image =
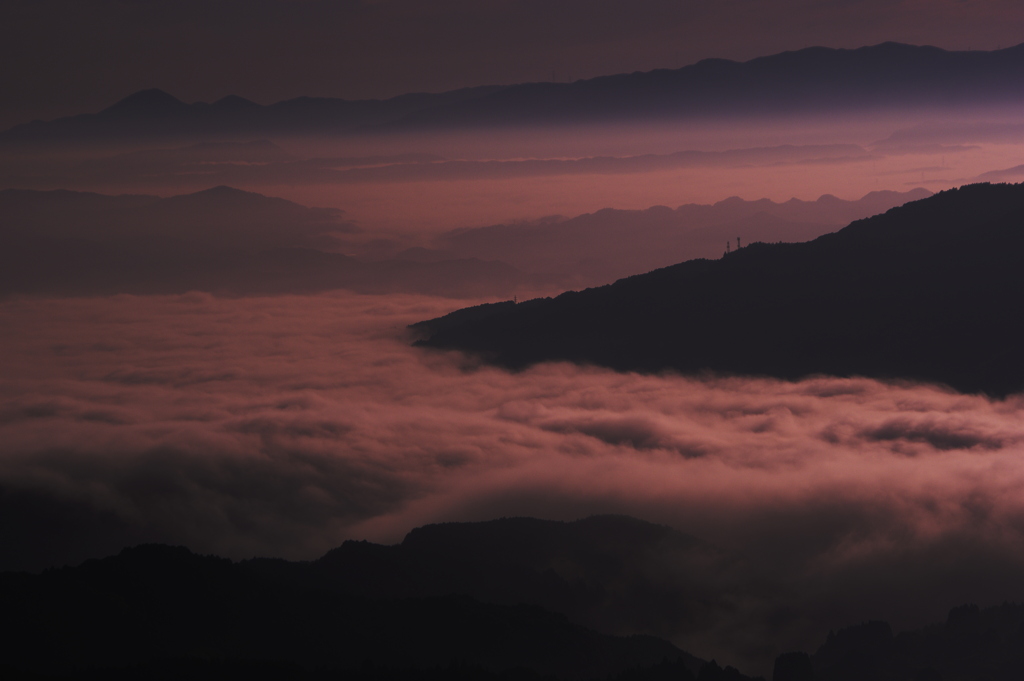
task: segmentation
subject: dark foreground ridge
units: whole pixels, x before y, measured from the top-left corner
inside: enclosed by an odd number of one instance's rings
[[[438,595],[408,597],[395,588],[383,588],[373,597],[362,595],[357,573],[346,575],[337,555],[309,563],[258,560],[235,563],[218,557],[197,555],[182,547],[145,545],[123,550],[120,555],[38,574],[0,573],[0,672],[6,678],[183,678],[408,679],[620,679],[624,681],[670,678],[680,681],[746,681],[735,669],[700,660],[653,636],[611,636],[577,625],[564,616],[537,606],[486,603],[451,588]]]
[[[310,563],[258,558],[240,562],[195,554],[182,547],[145,545],[123,550],[119,555],[37,574],[0,573],[0,677],[7,679],[356,679],[360,681],[544,681],[592,679],[602,681],[747,681],[737,669],[703,661],[651,636],[612,636],[583,627],[566,616],[529,603],[561,594],[580,601],[607,599],[609,591],[643,597],[635,577],[647,571],[641,558],[653,550],[689,553],[711,549],[672,529],[621,516],[600,516],[569,523],[515,517],[482,523],[453,523],[417,528],[395,547],[351,541]],[[773,681],[966,681],[1024,679],[1024,606],[1006,603],[998,607],[957,606],[944,622],[896,635],[885,621],[870,621],[830,632],[814,653],[788,652],[775,658]]]
[[[1024,185],[977,184],[951,190],[894,209],[806,243],[750,244],[718,260],[694,260],[618,281],[611,285],[513,305],[509,302],[469,308],[413,326],[426,335],[420,346],[465,350],[500,365],[519,369],[541,361],[564,360],[643,372],[674,370],[690,374],[705,372],[772,376],[791,380],[815,374],[916,380],[946,384],[958,390],[1002,396],[1024,389],[1024,308],[1020,304],[1024,290]]]

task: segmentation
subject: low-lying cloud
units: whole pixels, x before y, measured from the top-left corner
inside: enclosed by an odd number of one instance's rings
[[[350,538],[394,543],[413,527],[431,522],[527,515],[563,520],[612,511],[668,524],[719,546],[738,560],[727,590],[735,612],[711,633],[676,641],[699,652],[754,660],[771,621],[786,645],[815,644],[826,629],[877,616],[908,625],[934,619],[959,602],[1024,598],[1017,574],[1024,565],[1024,398],[995,401],[927,386],[820,377],[794,383],[760,379],[645,376],[555,363],[512,374],[460,356],[410,348],[404,325],[449,311],[452,302],[420,296],[338,294],[235,299],[189,294],[181,296],[6,300],[0,308],[0,568],[35,569],[116,551],[124,544],[159,540],[242,559],[256,554],[310,559]],[[727,576],[707,575],[717,585]]]

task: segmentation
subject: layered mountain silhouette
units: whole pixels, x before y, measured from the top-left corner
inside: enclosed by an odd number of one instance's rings
[[[801,241],[834,230],[851,219],[873,214],[928,192],[874,192],[855,202],[824,196],[813,202],[728,199],[713,205],[688,204],[675,209],[656,207],[641,211],[607,209],[569,219],[558,218],[453,231],[413,248],[400,241],[365,235],[337,209],[311,208],[287,201],[223,186],[166,199],[147,195],[107,195],[67,191],[0,190],[0,294],[23,293],[71,294],[164,293],[200,290],[232,294],[299,293],[342,288],[371,293],[409,291],[453,296],[510,295],[520,287],[539,286],[566,288],[602,284],[685,259],[718,254],[728,239]],[[222,144],[128,155],[144,166],[152,156],[278,156],[284,152],[270,142],[239,145]],[[349,163],[373,163],[376,159],[352,159]]]
[[[705,661],[651,636],[612,636],[580,625],[554,608],[538,607],[555,583],[602,598],[601,590],[642,593],[635,584],[624,590],[623,575],[653,574],[650,556],[708,550],[698,542],[667,528],[624,517],[604,516],[566,523],[517,518],[478,523],[454,523],[417,528],[397,547],[350,542],[312,562],[292,562],[266,558],[237,562],[193,553],[182,547],[144,545],[123,550],[119,555],[37,574],[0,573],[0,674],[13,679],[170,679],[401,679],[407,681],[434,679],[616,679],[623,681],[741,681],[747,678],[735,669]],[[951,609],[946,621],[896,635],[885,621],[864,622],[830,632],[813,653],[789,652],[775,658],[773,681],[935,680],[1018,679],[1024,670],[1024,606],[1009,603],[984,609],[969,604]]]
[[[208,673],[220,667],[220,678],[248,678],[254,662],[286,673],[283,678],[349,678],[354,673],[369,678],[497,677],[577,679],[655,679],[668,670],[678,679],[746,679],[736,671],[705,663],[662,640],[645,636],[618,637],[599,633],[571,622],[564,616],[535,606],[487,604],[453,590],[435,597],[369,597],[354,595],[340,571],[327,580],[317,567],[337,561],[326,557],[312,564],[291,563],[269,574],[260,566],[193,554],[185,548],[147,545],[124,550],[117,556],[39,574],[7,573],[0,575],[0,665],[24,673],[71,675],[75,678],[109,678],[108,674],[134,670],[161,678],[190,665]],[[448,675],[437,670],[455,667]]]
[[[228,96],[211,103],[199,102],[188,104],[159,89],[149,89],[132,94],[100,112],[22,124],[0,134],[0,143],[52,142],[65,144],[79,142],[89,143],[155,137],[174,139],[195,137],[229,139],[239,136],[248,137],[254,134],[296,134],[341,133],[400,120],[416,110],[447,105],[462,99],[482,97],[502,88],[485,86],[435,94],[408,94],[386,100],[355,100],[303,97],[263,106],[236,96]]]
[[[453,126],[545,124],[573,121],[610,121],[643,118],[695,118],[729,116],[807,114],[868,109],[1003,104],[1018,100],[1017,84],[1024,82],[1024,45],[990,52],[952,52],[929,46],[915,46],[890,42],[851,50],[815,47],[739,62],[711,58],[683,68],[601,77],[569,84],[537,83],[506,88],[482,97],[411,113],[398,124],[402,126]]]
[[[97,141],[153,137],[180,138],[296,134],[344,134],[359,130],[511,125],[539,125],[636,119],[683,118],[829,112],[881,108],[978,106],[1019,102],[1024,81],[1024,45],[995,51],[952,52],[933,47],[888,43],[851,50],[816,47],[740,62],[712,58],[679,69],[615,75],[568,83],[539,83],[471,88],[438,94],[410,94],[386,100],[355,100],[300,98],[263,106],[232,95],[212,103],[185,103],[160,90],[139,91],[99,113],[23,124],[0,134],[0,143]]]
[[[562,360],[600,365],[622,370],[766,375],[792,379],[818,373],[939,382],[963,391],[1003,395],[1024,389],[1024,370],[1019,349],[1024,341],[1024,312],[1017,303],[1024,291],[1020,256],[1024,249],[1024,185],[977,184],[951,190],[894,209],[803,244],[754,243],[717,260],[693,260],[601,287],[517,304],[509,302],[471,308],[415,325],[427,337],[419,342],[423,347],[464,349],[506,367],[520,368],[541,361]]]
[[[457,592],[488,602],[509,605],[525,603],[566,614],[571,620],[605,632],[621,634],[652,633],[666,637],[707,628],[718,611],[729,609],[726,596],[709,588],[706,577],[709,572],[725,573],[736,559],[720,549],[673,529],[623,516],[596,516],[570,523],[524,518],[510,518],[478,523],[449,523],[415,528],[400,544],[388,546],[350,540],[312,563],[294,563],[265,559],[248,560],[246,567],[269,579],[295,580],[355,596],[372,597],[434,597]]]
[[[88,295],[122,293],[177,293],[194,290],[233,294],[267,294],[311,292],[342,288],[373,293],[410,291],[458,296],[490,295],[511,290],[525,279],[510,265],[471,258],[456,258],[426,263],[403,259],[368,260],[339,253],[340,240],[359,232],[335,209],[310,208],[280,199],[221,186],[200,192],[167,198],[140,195],[108,196],[80,192],[11,190],[0,191],[0,295],[18,293]]]
[[[904,203],[931,195],[927,190],[918,189],[908,192],[878,191],[851,202],[827,194],[814,201],[789,200],[780,204],[767,199],[745,201],[735,196],[712,205],[686,204],[675,209],[659,206],[643,210],[604,210],[567,219],[553,219],[456,230],[433,239],[433,249],[408,255],[424,259],[477,258],[485,260],[502,260],[525,272],[565,278],[576,285],[593,286],[698,257],[719,257],[728,242],[740,238],[742,244],[758,241],[805,241],[836,230],[854,220],[877,214]]]

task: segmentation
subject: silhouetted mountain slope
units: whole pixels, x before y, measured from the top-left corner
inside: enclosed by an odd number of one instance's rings
[[[717,614],[729,608],[728,595],[712,589],[705,578],[709,571],[723,573],[733,560],[713,547],[669,528],[622,516],[599,516],[568,523],[524,518],[511,518],[479,523],[451,523],[421,527],[410,532],[401,544],[390,546],[350,541],[310,564],[256,559],[242,565],[267,577],[315,583],[323,589],[370,597],[419,597],[464,594],[489,602],[510,605],[528,603],[566,614],[573,621],[610,633],[650,633],[666,637],[706,629]]]
[[[85,114],[48,121],[33,121],[0,133],[0,144],[102,142],[143,138],[188,139],[217,137],[222,139],[243,138],[254,135],[341,133],[394,121],[420,109],[450,104],[466,98],[480,97],[500,89],[495,85],[434,94],[412,93],[385,100],[355,100],[302,97],[265,106],[234,96],[228,96],[212,103],[199,102],[187,104],[160,90],[148,90],[135,93],[97,113]]]
[[[653,637],[617,637],[599,634],[569,622],[565,617],[536,607],[487,605],[463,596],[411,599],[370,599],[345,596],[294,580],[289,583],[262,578],[257,572],[217,557],[196,555],[183,548],[149,545],[124,550],[117,556],[39,574],[9,573],[0,574],[0,660],[17,669],[51,674],[134,665],[162,667],[169,660],[266,661],[314,670],[342,670],[381,666],[393,670],[423,670],[455,663],[495,673],[522,667],[535,673],[568,679],[604,678],[685,655],[669,644]]]
[[[147,137],[181,138],[185,137],[344,133],[371,128],[558,124],[570,122],[636,119],[811,113],[870,108],[1002,104],[1020,101],[1024,74],[1024,45],[995,51],[952,52],[933,47],[888,43],[851,50],[816,47],[739,62],[712,58],[679,69],[615,75],[568,83],[539,83],[471,88],[438,94],[410,94],[386,100],[351,101],[320,98],[300,98],[262,106],[237,97],[226,97],[213,103],[186,104],[157,89],[136,93],[100,112],[21,125],[0,134],[0,143],[95,141]]]
[[[607,209],[568,219],[497,225],[449,232],[434,240],[438,258],[463,257],[499,259],[527,272],[576,276],[579,285],[597,285],[694,258],[719,256],[725,249],[725,243],[741,237],[743,244],[758,241],[805,241],[837,229],[854,220],[874,215],[912,200],[929,197],[927,190],[917,189],[909,192],[875,191],[856,201],[844,201],[828,194],[815,201],[791,200],[780,204],[769,200],[745,201],[735,197],[710,205],[686,204],[675,209],[659,206],[640,211]]]
[[[482,97],[409,114],[399,125],[486,125],[535,124],[586,120],[763,115],[767,114],[818,113],[886,107],[955,106],[1006,103],[1019,100],[1019,86],[1024,80],[1024,45],[997,51],[952,52],[929,46],[914,46],[890,42],[851,50],[815,47],[739,62],[712,58],[678,69],[606,76],[569,84],[537,83],[509,87]]]
[[[820,373],[943,382],[959,390],[1004,395],[1024,388],[1024,369],[1019,349],[1024,343],[1024,271],[1019,264],[1024,245],[1024,185],[981,185],[967,186],[902,206],[803,244],[752,244],[717,261],[695,260],[616,282],[612,285],[519,304],[502,303],[459,312],[415,326],[430,337],[419,342],[426,347],[463,349],[512,368],[547,360],[566,360],[597,364],[621,370],[743,373],[793,378]]]
[[[0,674],[11,679],[353,679],[369,681],[596,679],[626,681],[744,681],[736,670],[704,662],[654,637],[612,637],[578,626],[561,615],[535,606],[488,604],[463,594],[486,581],[471,572],[480,569],[500,584],[515,584],[515,573],[582,572],[613,589],[623,572],[656,573],[645,561],[648,552],[692,551],[696,542],[669,529],[629,518],[605,516],[565,524],[521,518],[479,523],[455,523],[417,528],[397,547],[351,542],[308,564],[260,558],[237,563],[175,547],[148,544],[125,550],[116,556],[38,574],[0,573]],[[775,681],[1011,681],[1024,676],[1024,605],[1006,604],[983,609],[971,605],[954,608],[944,623],[896,634],[886,622],[872,621],[831,632],[813,655],[786,653],[775,666]],[[394,594],[440,578],[456,586],[447,596],[354,595],[380,587]]]
[[[811,658],[815,681],[858,681],[865,679],[884,681],[1009,681],[1024,678],[1024,605],[1008,604],[984,609],[973,606],[961,606],[951,610],[945,623],[894,635],[888,623],[875,621],[845,628],[833,633]]]
[[[503,263],[456,256],[441,262],[415,262],[403,260],[368,261],[333,252],[339,245],[336,236],[358,232],[336,209],[309,208],[288,201],[225,187],[217,187],[205,191],[167,198],[147,196],[110,196],[64,191],[41,192],[24,190],[0,190],[0,294],[25,293],[85,295],[124,293],[177,293],[193,290],[235,294],[302,293],[342,288],[371,293],[410,291],[458,296],[506,294],[525,279],[517,270]]]

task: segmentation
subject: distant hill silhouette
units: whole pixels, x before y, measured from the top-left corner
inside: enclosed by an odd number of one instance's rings
[[[421,346],[466,350],[513,369],[546,360],[568,360],[627,370],[737,373],[794,378],[818,373],[939,382],[963,391],[1003,395],[1024,389],[1024,366],[1019,357],[1024,342],[1024,310],[1018,303],[1024,293],[1024,270],[1019,265],[1024,246],[1024,185],[978,184],[947,191],[852,224],[838,232],[801,244],[751,244],[718,260],[695,260],[621,280],[608,286],[515,304],[510,302],[472,308],[415,325],[426,337]]]
[[[659,119],[821,113],[867,109],[1002,104],[1020,100],[1020,84],[1024,82],[1024,45],[990,52],[976,51],[952,52],[929,46],[916,46],[890,42],[856,49],[807,48],[740,62],[712,58],[678,69],[665,69],[600,77],[568,84],[536,83],[509,87],[487,95],[411,113],[395,125],[403,127],[547,124],[575,121],[611,121],[636,118]]]
[[[310,208],[285,200],[223,186],[167,198],[142,195],[115,196],[62,190],[50,191],[0,190],[0,237],[36,238],[54,241],[66,238],[123,243],[134,240],[159,240],[187,242],[191,248],[206,250],[243,245],[250,248],[293,247],[314,247],[329,244],[326,235],[352,233],[356,228],[344,220],[341,210],[326,208]]]
[[[641,210],[604,210],[567,219],[556,219],[455,230],[433,240],[434,258],[474,257],[486,260],[499,259],[525,272],[573,277],[577,286],[597,285],[698,257],[718,257],[725,249],[725,242],[741,238],[743,244],[758,241],[805,241],[836,230],[854,220],[878,214],[909,201],[927,197],[931,192],[918,188],[909,192],[875,191],[856,201],[846,201],[827,194],[814,201],[790,200],[779,204],[767,199],[747,202],[735,196],[712,205],[686,204],[673,209],[662,206]]]
[[[0,199],[0,294],[31,293],[86,295],[117,293],[169,293],[198,290],[236,294],[302,293],[342,288],[373,293],[413,291],[460,297],[511,295],[518,287],[541,286],[567,288],[602,284],[682,260],[721,253],[726,240],[806,240],[837,228],[854,218],[873,214],[928,192],[874,192],[854,202],[826,195],[813,202],[727,199],[712,206],[689,204],[673,210],[662,206],[640,211],[607,209],[573,218],[455,230],[433,240],[427,249],[385,239],[368,239],[336,209],[310,208],[277,198],[222,186],[166,199],[147,195],[108,195],[67,191],[3,190]],[[190,163],[193,158],[280,158],[286,154],[274,144],[260,142],[212,144],[122,155],[108,160],[113,164],[124,162],[131,172],[145,173],[152,163]],[[373,164],[380,158],[352,158],[350,164]]]
[[[658,677],[641,671],[668,664],[676,679],[712,678],[745,679],[734,671],[725,675],[661,640],[650,637],[613,637],[572,624],[563,616],[535,607],[485,604],[465,596],[375,599],[347,596],[303,580],[268,579],[246,566],[211,556],[198,556],[181,547],[146,545],[124,550],[117,556],[38,574],[0,573],[0,663],[9,669],[38,674],[73,674],[75,678],[108,677],[111,669],[128,668],[166,678],[173,670],[221,671],[219,678],[249,678],[256,662],[297,678],[338,678],[338,672],[361,674],[365,678],[431,679],[447,666],[462,670],[453,676],[492,678],[504,673],[561,679],[606,679],[625,674],[637,681]]]
[[[438,94],[408,94],[386,100],[353,101],[305,97],[262,106],[232,95],[212,103],[187,104],[158,89],[136,93],[100,112],[21,125],[0,134],[0,143],[79,142],[155,137],[183,138],[293,134],[341,134],[368,129],[554,124],[632,119],[683,118],[848,111],[869,108],[1003,104],[1020,101],[1024,76],[1024,45],[995,51],[948,51],[933,47],[888,43],[851,50],[816,47],[739,62],[711,58],[686,67],[608,76],[568,83],[539,83],[471,88]]]
[[[450,104],[465,98],[476,98],[497,91],[500,87],[485,86],[435,94],[412,93],[385,100],[348,100],[324,98],[302,97],[263,106],[236,96],[228,96],[212,103],[199,102],[188,104],[161,90],[154,89],[137,92],[101,111],[47,121],[35,121],[14,127],[0,134],[0,144],[45,143],[92,143],[145,138],[176,139],[216,138],[221,139],[247,138],[253,135],[342,133],[395,121],[417,110]]]
[[[16,190],[0,191],[0,295],[19,293],[86,295],[125,293],[177,293],[195,290],[235,294],[303,293],[345,288],[367,293],[418,292],[457,296],[492,295],[509,292],[525,278],[507,264],[456,257],[429,263],[400,259],[373,261],[339,254],[337,237],[359,232],[336,209],[310,208],[287,201],[224,186],[169,198],[139,195],[113,196],[59,190],[47,192]]]

